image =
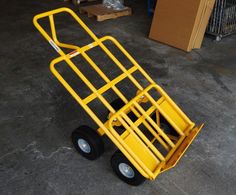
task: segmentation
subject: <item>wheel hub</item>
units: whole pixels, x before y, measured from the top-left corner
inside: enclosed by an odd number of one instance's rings
[[[81,138],[79,140],[78,138],[78,142],[77,140],[79,148],[85,153],[90,153],[91,152],[91,148],[87,141]]]
[[[128,164],[124,163],[120,163],[118,167],[120,172],[123,173],[121,174],[128,178],[133,178],[135,174],[133,169]]]

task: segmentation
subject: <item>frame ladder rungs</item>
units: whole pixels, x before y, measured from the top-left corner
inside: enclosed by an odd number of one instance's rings
[[[117,77],[96,91],[100,94],[104,94],[103,93],[110,89],[118,83],[127,77],[127,74],[125,73],[123,73]],[[92,101],[96,98],[97,98],[97,95],[94,93],[93,93],[82,100],[85,102],[83,103],[87,104]],[[128,73],[131,74],[137,70],[137,68],[138,67],[134,66],[129,69],[128,68]]]

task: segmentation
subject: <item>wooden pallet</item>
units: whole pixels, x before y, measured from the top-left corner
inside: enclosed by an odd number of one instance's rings
[[[79,10],[80,10],[80,13],[87,13],[88,17],[92,17],[95,16],[98,22],[99,21],[103,21],[109,19],[114,19],[123,16],[127,16],[132,14],[131,8],[127,7],[126,9],[118,11],[116,10],[110,9],[105,7],[101,4],[96,4],[98,5],[93,5],[81,7]]]

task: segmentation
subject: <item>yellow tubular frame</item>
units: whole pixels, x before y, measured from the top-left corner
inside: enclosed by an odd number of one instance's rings
[[[150,77],[114,37],[108,36],[98,38],[83,22],[73,11],[67,8],[60,8],[36,15],[33,20],[34,25],[51,45],[61,56],[50,62],[50,70],[60,82],[91,117],[99,127],[98,131],[101,136],[106,134],[111,140],[136,168],[143,176],[149,179],[155,179],[160,173],[169,169],[176,165],[180,158],[199,132],[203,125],[194,128],[195,125],[181,110],[165,92],[162,88],[155,83]],[[80,47],[74,45],[58,42],[54,20],[54,15],[62,12],[65,12],[71,15],[91,37],[94,41],[87,45]],[[86,51],[98,46],[101,48],[120,69],[123,73],[111,81],[88,55]],[[91,90],[92,94],[83,99],[78,95],[75,91],[60,74],[54,66],[64,60],[76,74]],[[98,90],[83,74],[71,60],[71,59],[79,55],[82,56],[106,83],[106,84]],[[125,140],[129,135],[133,136],[136,142],[147,149],[148,154],[152,156],[157,164],[155,170],[151,170],[140,158],[126,142]],[[91,109],[88,104],[96,98],[98,98],[110,112],[110,116],[108,121],[103,123],[95,113]],[[128,78],[135,86],[138,90],[137,94],[130,102],[121,91],[115,85],[126,78]],[[169,122],[179,135],[179,138],[172,138],[161,129],[158,121],[153,120],[150,116],[153,112],[157,112],[157,118],[159,117],[159,113]],[[102,42],[111,41],[130,61],[133,65],[130,69],[126,69],[121,63],[109,50]],[[119,111],[116,111],[103,96],[102,94],[111,88],[125,104]],[[145,88],[131,75],[138,70],[146,79],[151,84]],[[37,20],[49,17],[52,37],[47,33],[38,22]],[[139,128],[142,123],[154,137],[150,141]],[[165,157],[154,145],[154,141],[158,141],[168,153]],[[120,136],[113,127],[121,124],[127,130]],[[148,93],[153,89],[160,93],[161,98],[156,100]],[[140,105],[145,99],[153,105],[146,111]],[[128,116],[128,112],[133,112],[138,118],[134,123]],[[61,48],[73,49],[73,52],[66,54]],[[166,107],[171,108],[170,114],[167,112]],[[175,118],[171,117],[171,114],[175,115]]]

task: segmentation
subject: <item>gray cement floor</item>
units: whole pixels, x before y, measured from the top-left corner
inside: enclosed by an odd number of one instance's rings
[[[228,194],[236,194],[236,119],[235,99],[236,93],[236,35],[229,37],[218,43],[206,38],[201,49],[187,53],[150,40],[147,37],[151,21],[146,15],[145,5],[143,1],[127,1],[132,7],[134,12],[132,16],[102,22],[98,22],[83,15],[82,18],[95,33],[100,37],[108,34],[116,37],[144,68],[170,95],[197,124],[205,121],[206,125],[177,166],[173,169],[159,176],[157,180],[145,183],[139,187],[131,187],[120,181],[112,172],[109,161],[112,154],[115,150],[114,146],[105,138],[105,153],[101,158],[94,162],[87,161],[75,152],[71,145],[70,136],[73,129],[80,125],[90,123],[88,117],[52,75],[49,70],[49,61],[58,56],[35,29],[32,23],[33,16],[38,13],[65,5],[70,6],[69,4],[53,1],[33,1],[29,0],[19,1],[14,0],[10,1],[3,0],[0,4],[0,89],[0,105],[0,194],[126,194]],[[59,20],[60,28],[59,33],[71,41],[81,43],[90,41],[73,24],[69,24],[64,20]],[[100,62],[105,61],[100,58]]]

